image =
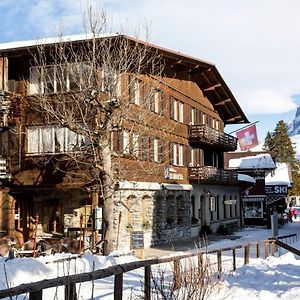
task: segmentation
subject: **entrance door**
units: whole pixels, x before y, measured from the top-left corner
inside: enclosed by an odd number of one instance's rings
[[[16,201],[15,204],[15,229],[17,232],[20,239],[23,239],[24,242],[28,240],[32,235],[33,227],[34,226],[33,221],[33,207],[32,202],[33,202],[31,194],[21,194],[23,195],[19,195],[15,196]]]

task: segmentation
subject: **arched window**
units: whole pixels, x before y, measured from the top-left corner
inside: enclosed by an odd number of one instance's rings
[[[226,212],[227,205],[225,204],[226,196],[227,195],[223,195],[223,205],[224,219],[228,218],[227,217],[227,210]]]
[[[143,196],[141,201],[142,205],[142,215],[141,220],[143,229],[148,229],[152,226],[153,222],[153,217],[151,201],[151,197],[147,195]]]
[[[172,195],[168,195],[166,198],[167,214],[166,219],[166,223],[169,225],[174,225],[176,221],[176,217],[177,207],[175,197]]]
[[[178,225],[182,225],[186,216],[185,212],[184,197],[181,195],[179,195],[176,199],[176,207],[177,219],[177,223]]]
[[[135,229],[139,229],[139,228],[141,224],[140,220],[141,210],[140,200],[137,196],[133,195],[131,195],[127,197],[126,204],[128,209],[127,212],[127,225],[125,226]]]

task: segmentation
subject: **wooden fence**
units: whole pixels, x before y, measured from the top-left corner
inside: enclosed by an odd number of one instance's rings
[[[187,258],[198,257],[199,265],[203,258],[203,255],[210,254],[217,254],[217,268],[218,272],[222,272],[222,253],[232,251],[232,269],[236,271],[236,249],[243,249],[244,257],[244,264],[248,264],[250,257],[250,247],[254,247],[256,254],[256,258],[260,258],[264,249],[264,257],[274,256],[277,247],[281,247],[300,256],[300,251],[281,241],[279,239],[291,238],[295,238],[296,234],[286,236],[262,241],[253,242],[246,244],[214,250],[201,251],[201,250],[177,256],[144,260],[119,265],[115,265],[104,269],[97,270],[90,272],[43,280],[32,283],[24,284],[8,289],[0,290],[0,298],[10,297],[23,294],[29,294],[29,300],[43,300],[43,290],[46,289],[61,286],[65,286],[65,300],[73,300],[77,299],[76,290],[76,284],[84,282],[93,282],[96,280],[114,276],[114,300],[122,300],[123,286],[123,277],[124,273],[144,267],[144,300],[150,300],[151,296],[151,266],[166,263],[173,263],[174,274],[180,274],[180,261]]]

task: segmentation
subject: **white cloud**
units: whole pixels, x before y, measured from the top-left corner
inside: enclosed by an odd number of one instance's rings
[[[153,41],[163,46],[213,62],[217,67],[244,110],[246,114],[267,114],[280,113],[294,110],[297,105],[293,96],[300,92],[300,18],[300,0],[294,0],[256,0],[186,0],[142,0],[101,0],[102,5],[113,17],[113,22],[119,25],[129,22],[133,24],[143,23],[145,19],[152,24],[151,36]],[[78,33],[81,29],[81,12],[85,6],[83,0],[14,0],[9,1],[1,0],[0,5],[2,9],[0,16],[6,32],[15,39],[25,37],[34,38],[41,35],[52,35],[57,25],[61,19],[66,33]],[[99,4],[100,0],[91,0],[95,4]],[[4,18],[8,11],[10,18]]]
[[[245,90],[241,92],[240,100],[243,104],[243,109],[252,115],[255,114],[279,114],[287,112],[293,110],[295,110],[297,106],[292,98],[293,92],[291,91],[285,91],[275,87],[272,89],[255,89]]]

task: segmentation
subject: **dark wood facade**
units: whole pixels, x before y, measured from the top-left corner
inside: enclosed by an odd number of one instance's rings
[[[243,123],[248,121],[234,97],[214,65],[179,53],[151,45],[164,59],[166,67],[161,77],[153,78],[143,74],[126,74],[122,76],[121,86],[129,100],[131,91],[128,85],[129,76],[134,76],[138,79],[139,103],[128,102],[128,110],[134,115],[145,114],[145,109],[138,104],[143,101],[144,85],[155,83],[158,97],[146,113],[146,118],[143,123],[134,117],[124,121],[123,126],[113,133],[111,147],[113,153],[114,181],[150,182],[176,184],[193,184],[238,185],[236,173],[224,170],[224,152],[236,150],[236,138],[224,133],[225,124]],[[32,154],[29,150],[29,126],[36,125],[25,110],[27,98],[30,94],[30,80],[31,52],[37,47],[33,45],[29,47],[8,48],[2,47],[0,51],[0,92],[2,127],[0,142],[2,158],[7,162],[7,174],[1,183],[11,202],[10,218],[17,217],[14,227],[27,238],[30,234],[22,232],[24,227],[32,228],[32,224],[25,224],[27,219],[38,213],[47,225],[45,230],[53,232],[53,214],[66,215],[72,208],[71,202],[65,207],[63,198],[71,199],[64,194],[65,189],[73,191],[83,186],[89,179],[86,173],[67,176],[54,167],[63,153],[51,153],[51,157],[42,153]],[[87,192],[74,193],[76,201],[75,208],[79,211],[91,211],[92,195]],[[56,229],[63,234],[66,221],[60,221]],[[11,223],[2,225],[2,229],[12,233]],[[61,170],[67,166],[60,165]],[[125,37],[135,42],[131,37]],[[52,196],[46,198],[47,193]],[[84,224],[88,226],[88,220]]]

